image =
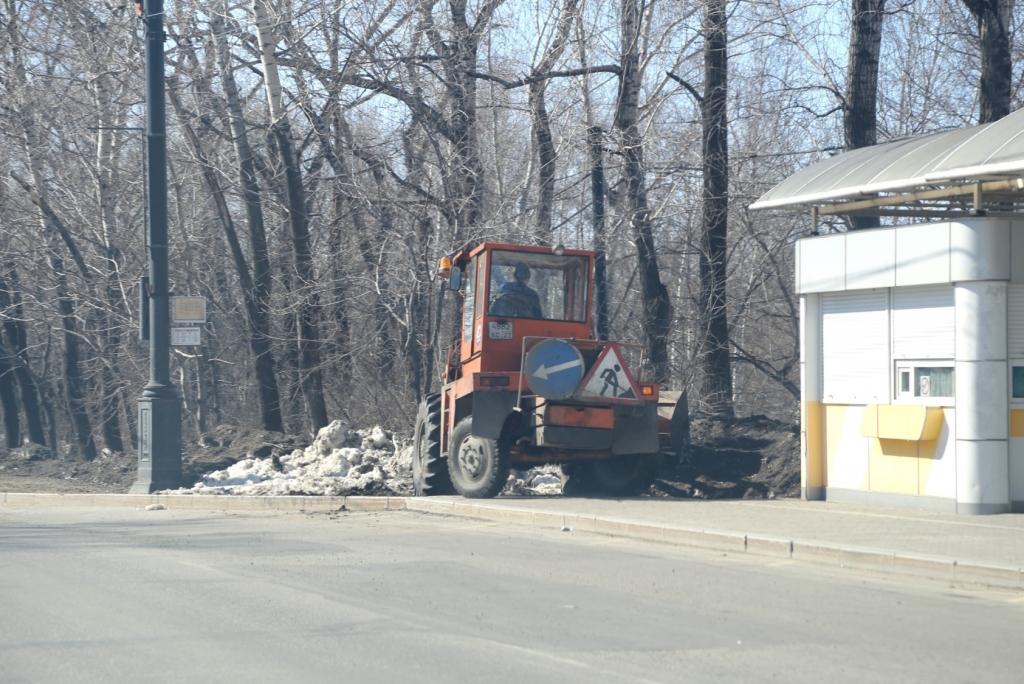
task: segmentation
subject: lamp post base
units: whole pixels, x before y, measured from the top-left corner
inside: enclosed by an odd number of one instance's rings
[[[182,483],[182,444],[181,435],[182,403],[180,398],[167,399],[144,397],[139,399],[138,430],[138,472],[137,479],[130,489],[129,494],[147,494],[162,490],[179,488]]]

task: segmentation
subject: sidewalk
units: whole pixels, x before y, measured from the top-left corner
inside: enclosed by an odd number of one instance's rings
[[[351,510],[407,510],[547,528],[564,529],[735,553],[766,555],[840,567],[856,567],[940,579],[1024,588],[1024,515],[965,516],[904,509],[794,500],[756,501],[720,501],[661,499],[601,499],[558,497],[529,497],[470,500],[459,497],[259,497],[155,495],[146,496],[70,494],[58,495],[0,494],[0,509],[42,506],[137,506],[161,504],[171,508],[214,510]]]

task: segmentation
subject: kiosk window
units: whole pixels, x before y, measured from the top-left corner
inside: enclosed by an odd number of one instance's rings
[[[897,367],[896,381],[897,385],[896,399],[901,400],[907,400],[950,399],[954,397],[955,387],[955,373],[952,365],[920,365],[899,363]]]
[[[1013,366],[1012,371],[1011,383],[1012,389],[1012,399],[1024,400],[1024,366]]]

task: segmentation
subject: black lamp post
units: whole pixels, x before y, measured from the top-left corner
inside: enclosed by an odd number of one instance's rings
[[[129,493],[145,494],[164,489],[180,487],[182,478],[181,443],[181,401],[170,378],[169,359],[170,339],[166,139],[164,57],[163,0],[143,0],[142,18],[145,26],[146,98],[147,110],[146,133],[149,164],[148,193],[150,211],[148,221],[149,277],[148,291],[142,294],[143,300],[148,296],[149,312],[150,377],[139,400],[138,427],[138,476]]]

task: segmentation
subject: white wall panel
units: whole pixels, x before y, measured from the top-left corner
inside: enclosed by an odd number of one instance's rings
[[[961,361],[1004,361],[1007,357],[1007,294],[1008,284],[1004,281],[976,281],[972,282],[959,282],[954,286],[956,313],[956,360]]]
[[[954,288],[950,285],[927,286],[929,287],[898,288],[893,291],[892,316],[893,355],[895,359],[953,359],[955,347],[955,325]]]
[[[895,231],[891,229],[880,229],[851,232],[846,234],[846,290],[852,290],[891,287],[895,286],[895,260],[896,256]]]
[[[846,254],[845,249],[846,234],[838,234],[804,239],[799,242],[798,266],[800,273],[798,280],[800,292],[816,292],[839,291],[845,289]]]
[[[822,315],[822,393],[824,403],[856,404],[889,403],[889,329],[888,292],[883,289],[851,292],[823,294],[821,299]]]
[[[970,504],[1009,504],[1009,491],[1008,440],[994,441],[968,441],[957,439],[957,501]]]
[[[934,458],[927,465],[929,469],[926,480],[920,492],[921,495],[956,499],[956,454],[955,409],[946,407],[944,411],[944,422],[938,442]],[[926,467],[923,462],[920,467]]]
[[[1024,438],[1010,438],[1009,443],[1009,479],[1010,499],[1014,502],[1024,502]]]
[[[951,222],[950,227],[950,277],[951,281],[1010,280],[1010,222],[1006,220],[987,218]]]
[[[950,282],[950,223],[945,223],[904,226],[896,229],[896,286],[906,286],[943,283]]]

